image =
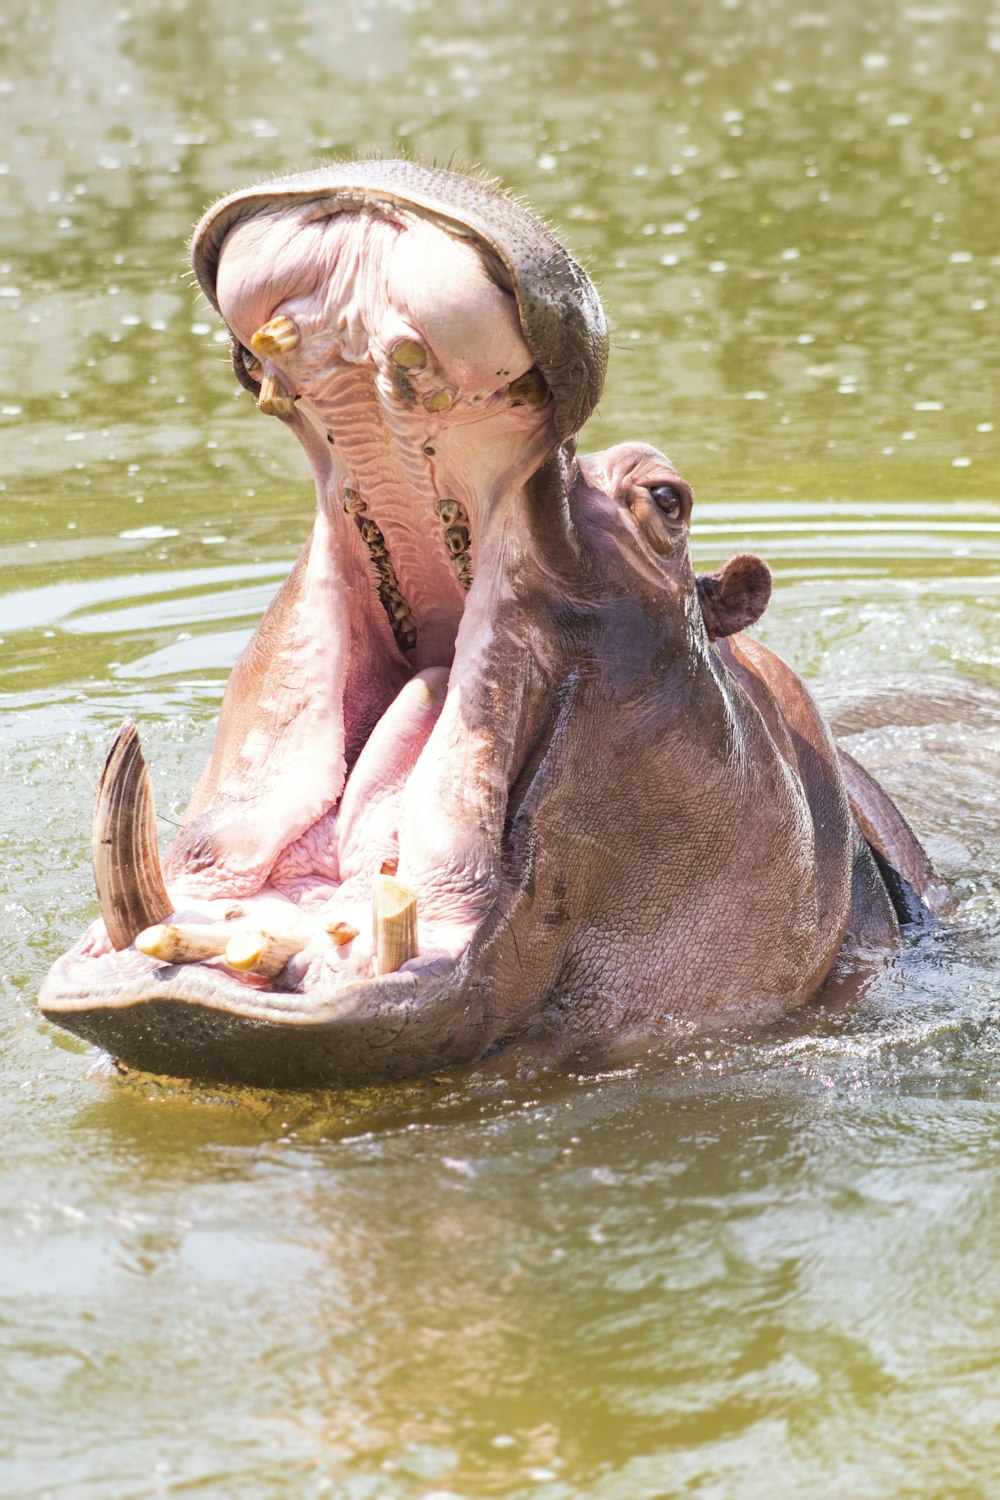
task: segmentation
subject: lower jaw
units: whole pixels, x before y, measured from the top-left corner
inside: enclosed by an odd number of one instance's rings
[[[486,1005],[471,1003],[467,964],[426,966],[420,974],[403,972],[372,981],[355,981],[330,994],[302,994],[252,985],[204,965],[169,966],[137,972],[142,957],[133,950],[99,962],[102,974],[91,973],[89,994],[81,994],[70,954],[58,962],[47,977],[40,996],[41,1009],[50,1020],[110,1053],[119,1067],[207,1082],[296,1089],[394,1081],[438,1067],[473,1062],[493,1042]]]

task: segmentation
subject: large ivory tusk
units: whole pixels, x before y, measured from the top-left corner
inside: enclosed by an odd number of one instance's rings
[[[415,894],[393,875],[378,874],[372,878],[373,933],[377,974],[395,973],[406,961],[418,956],[417,914],[417,902]]]
[[[306,938],[302,936],[281,936],[267,933],[261,930],[248,929],[231,937],[225,948],[225,961],[234,971],[249,972],[269,978],[275,977],[285,966],[289,959],[306,945]]]
[[[163,879],[156,838],[154,798],[135,723],[126,719],[113,742],[102,773],[92,825],[92,858],[99,906],[111,943],[118,952],[128,947],[139,932],[163,921],[174,909]]]
[[[133,942],[138,951],[167,963],[195,962],[221,955],[234,934],[233,925],[226,923],[186,924],[159,924],[140,932]]]

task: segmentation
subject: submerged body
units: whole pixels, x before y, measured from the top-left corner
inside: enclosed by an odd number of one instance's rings
[[[45,1013],[136,1066],[193,1076],[284,1084],[387,1079],[476,1058],[546,1014],[579,1040],[654,1030],[672,1016],[775,1015],[811,999],[840,965],[894,942],[902,915],[944,899],[914,838],[877,786],[850,762],[850,797],[835,744],[801,681],[769,651],[738,632],[765,609],[770,581],[759,559],[738,558],[711,579],[695,580],[688,551],[691,491],[661,453],[638,443],[579,459],[574,437],[601,393],[606,343],[602,310],[587,278],[531,214],[483,182],[391,161],[332,169],[233,195],[207,214],[194,237],[195,271],[234,335],[234,366],[265,412],[288,424],[308,453],[317,486],[317,521],[308,547],[233,672],[223,701],[216,746],[160,877],[142,760],[128,732],[109,761],[94,829],[102,919],[52,970],[41,996]]]

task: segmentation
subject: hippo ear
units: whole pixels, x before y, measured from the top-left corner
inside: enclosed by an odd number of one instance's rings
[[[762,559],[752,554],[741,554],[729,560],[717,573],[697,577],[696,583],[704,620],[710,641],[726,637],[751,625],[763,615],[769,602],[772,584],[770,571]]]

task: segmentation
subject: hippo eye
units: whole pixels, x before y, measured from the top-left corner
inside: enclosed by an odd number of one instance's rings
[[[675,486],[671,484],[650,485],[649,492],[655,504],[667,517],[674,518],[680,515],[683,508],[684,500],[682,492]]]

